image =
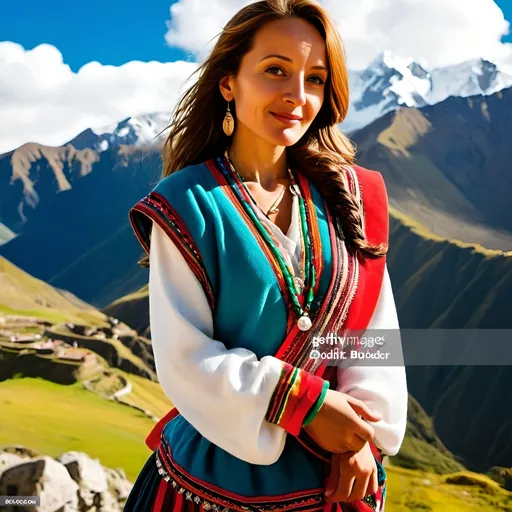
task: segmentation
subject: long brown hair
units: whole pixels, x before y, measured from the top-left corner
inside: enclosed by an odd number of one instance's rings
[[[255,34],[266,22],[292,18],[300,18],[312,24],[323,37],[326,45],[327,63],[330,72],[327,80],[323,105],[308,130],[298,142],[286,149],[287,163],[305,175],[317,188],[326,201],[329,211],[340,218],[347,251],[362,257],[375,258],[387,254],[387,245],[371,246],[365,238],[362,223],[361,213],[356,200],[349,190],[344,166],[355,164],[355,146],[336,126],[345,119],[349,104],[348,73],[344,48],[341,38],[325,10],[314,0],[263,0],[246,6],[236,13],[223,29],[211,53],[192,75],[200,73],[198,80],[186,91],[176,106],[171,117],[170,132],[163,146],[163,178],[187,166],[203,162],[222,154],[231,142],[222,129],[227,103],[220,92],[219,83],[224,76],[237,73],[242,58],[251,48]],[[236,106],[232,100],[230,107],[236,124]],[[147,255],[139,264],[147,266],[148,260]]]

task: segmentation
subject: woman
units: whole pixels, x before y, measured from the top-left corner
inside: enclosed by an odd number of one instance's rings
[[[348,82],[341,40],[324,10],[313,0],[264,0],[243,8],[228,22],[209,58],[200,66],[201,76],[179,102],[164,149],[164,179],[129,211],[132,228],[148,256],[142,264],[149,265],[150,321],[157,373],[162,386],[175,408],[158,423],[145,442],[153,451],[133,487],[124,511],[244,511],[248,510],[309,511],[383,510],[386,487],[383,454],[397,454],[405,432],[407,396],[404,368],[327,364],[327,359],[312,355],[314,336],[362,332],[369,328],[399,328],[385,258],[388,234],[387,198],[381,174],[354,165],[354,149],[336,125],[344,119],[348,105]]]

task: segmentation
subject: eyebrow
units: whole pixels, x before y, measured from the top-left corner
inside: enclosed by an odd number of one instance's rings
[[[258,62],[260,62],[267,59],[272,58],[272,57],[281,59],[291,63],[293,61],[290,58],[279,54],[270,54],[263,58]],[[321,65],[316,65],[311,67],[311,69],[316,69],[320,70],[329,71],[328,70],[325,66]]]

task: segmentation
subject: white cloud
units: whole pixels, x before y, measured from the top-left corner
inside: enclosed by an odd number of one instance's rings
[[[171,20],[167,22],[168,28],[165,39],[170,46],[178,47],[196,54],[199,61],[213,46],[217,36],[221,31],[223,27],[236,12],[246,5],[254,3],[254,0],[179,0],[170,7],[170,14]]]
[[[0,153],[13,149],[26,142],[37,142],[50,145],[61,145],[88,127],[102,127],[132,115],[172,110],[184,86],[184,81],[196,68],[197,64],[181,61],[169,63],[133,61],[118,67],[92,62],[85,65],[76,73],[69,68],[58,48],[44,43],[30,51],[15,43],[0,41]],[[512,64],[512,44],[502,44],[499,39],[509,31],[509,24],[493,0],[322,0],[322,4],[326,7],[337,25],[345,44],[349,68],[362,69],[382,50],[389,50],[402,57],[411,57],[426,63],[430,68],[453,64],[477,57]],[[250,0],[180,0],[169,8],[171,17],[165,37],[168,44],[196,54],[199,61],[211,49],[216,37],[230,17]]]
[[[496,62],[512,59],[512,44],[500,42],[502,36],[508,33],[510,26],[499,7],[491,0],[320,0],[336,23],[345,45],[349,69],[363,69],[380,51],[389,50],[400,56],[425,60],[430,68],[454,64],[477,57],[484,57]],[[165,40],[173,46],[177,46],[186,50],[203,54],[209,41],[238,9],[252,1],[234,0],[180,0],[170,8],[171,16]]]
[[[121,66],[108,66],[95,62],[87,63],[75,73],[64,63],[62,53],[52,45],[42,44],[31,50],[26,50],[20,45],[10,42],[0,42],[0,148],[0,154],[13,149],[26,142],[36,142],[48,145],[61,145],[89,127],[101,127],[138,114],[172,110],[184,88],[186,79],[196,68],[198,64],[182,61],[168,63],[132,61]]]

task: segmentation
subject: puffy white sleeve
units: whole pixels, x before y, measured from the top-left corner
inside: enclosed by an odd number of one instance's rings
[[[275,408],[275,390],[288,384],[291,367],[272,356],[264,356],[259,361],[254,353],[244,348],[227,349],[223,343],[213,339],[213,319],[211,309],[200,283],[175,244],[154,221],[151,236],[149,289],[150,328],[157,375],[164,392],[183,417],[210,441],[236,457],[253,464],[268,465],[276,462],[283,451],[288,430],[285,423],[268,421],[268,411]],[[297,410],[304,411],[295,415],[294,424],[299,428],[308,409],[321,395],[323,380],[301,371],[292,373],[303,380],[289,389],[292,394],[299,387],[309,387],[306,397],[289,396],[287,407],[295,402]],[[312,387],[319,391],[311,394]]]
[[[400,354],[401,366],[377,366],[367,365],[343,367],[338,367],[338,383],[337,390],[364,401],[372,408],[381,413],[382,419],[377,422],[370,422],[375,432],[374,443],[387,455],[397,455],[404,438],[406,429],[408,395],[405,368],[403,361],[403,353],[400,344]],[[399,329],[399,323],[389,274],[386,264],[380,295],[373,315],[367,329]],[[393,354],[394,358],[399,355]]]

